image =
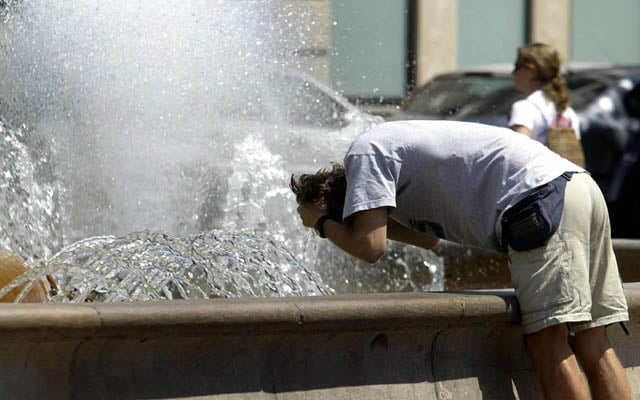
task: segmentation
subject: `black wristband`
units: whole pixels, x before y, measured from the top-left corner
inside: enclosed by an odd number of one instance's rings
[[[323,215],[319,217],[314,226],[315,229],[318,233],[321,238],[327,238],[326,234],[324,230],[324,225],[327,220],[332,219],[329,215]]]

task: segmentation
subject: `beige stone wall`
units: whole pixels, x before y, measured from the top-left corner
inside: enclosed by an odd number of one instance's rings
[[[448,0],[415,0],[417,8],[416,49],[416,84],[424,83],[436,74],[457,69],[458,33],[458,1]],[[332,0],[281,0],[281,4],[285,4],[296,14],[301,16],[298,22],[307,29],[308,39],[304,47],[296,48],[293,53],[300,68],[325,83],[329,83],[331,70],[330,65],[332,9]],[[560,52],[563,61],[569,60],[570,47],[571,0],[531,0],[530,35],[532,41],[539,41],[551,44]]]
[[[417,34],[416,65],[416,84],[419,85],[426,82],[435,74],[446,71],[455,69],[457,61],[457,47],[458,37],[457,20],[458,10],[457,1],[445,0],[418,0],[417,9]]]
[[[546,43],[556,47],[564,63],[569,59],[569,53],[571,46],[571,35],[570,31],[571,17],[571,0],[555,0],[551,1],[545,0],[531,0],[531,29],[530,36],[532,41]]]
[[[312,74],[318,79],[328,84],[330,80],[330,67],[331,33],[332,13],[331,0],[298,0],[307,4],[309,14],[312,18],[309,26],[310,40],[308,48],[313,50],[304,55],[308,73]]]
[[[457,68],[458,28],[457,16],[458,12],[458,2],[449,0],[417,0],[418,24],[417,32],[416,73],[416,84],[424,83],[436,74]],[[531,0],[531,7],[530,24],[531,28],[530,35],[532,41],[539,41],[553,45],[559,52],[564,62],[568,60],[571,43],[570,25],[571,21],[571,0]]]
[[[424,83],[435,74],[456,69],[458,44],[457,29],[458,2],[451,0],[417,0],[417,16],[418,26],[416,30],[416,84]],[[285,32],[282,38],[282,43],[292,55],[294,65],[325,83],[329,83],[331,70],[330,65],[332,10],[332,0],[278,0],[276,6],[294,16],[297,31],[302,27],[305,32],[305,43],[300,45],[297,35],[289,35]],[[571,43],[570,25],[571,21],[571,0],[531,0],[530,38],[534,41],[549,43],[558,49],[564,61],[568,60]]]
[[[282,24],[283,33],[279,39],[281,44],[292,57],[291,65],[325,83],[330,81],[330,61],[332,10],[332,0],[278,0],[276,4],[280,13],[291,19]],[[304,39],[301,40],[301,33]]]

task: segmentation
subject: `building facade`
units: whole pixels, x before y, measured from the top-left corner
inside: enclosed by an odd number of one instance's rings
[[[309,24],[312,48],[295,51],[301,59],[300,66],[348,97],[386,101],[401,98],[415,85],[425,82],[436,73],[475,66],[513,63],[517,47],[532,40],[551,44],[559,50],[565,62],[627,64],[640,64],[640,0],[616,0],[609,2],[594,0],[291,0],[306,8],[307,19],[299,22]]]

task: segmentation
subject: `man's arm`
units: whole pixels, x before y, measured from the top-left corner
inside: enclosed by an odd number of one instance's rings
[[[389,216],[387,224],[387,237],[391,240],[405,243],[430,250],[434,248],[438,244],[440,239],[433,235],[411,229],[401,224]]]
[[[323,229],[327,238],[340,248],[350,254],[365,261],[373,263],[383,256],[386,250],[387,228],[387,208],[376,208],[354,214],[352,224],[345,224],[332,220],[326,220],[323,225]],[[326,209],[316,204],[299,204],[297,210],[302,220],[304,226],[313,228],[321,216],[326,214]]]
[[[369,263],[373,263],[379,260],[385,253],[387,244],[387,238],[428,249],[432,249],[437,244],[439,239],[434,236],[412,230],[402,225],[396,221],[388,217],[388,209],[383,207],[359,212],[353,215],[353,224],[345,224],[332,220],[326,220],[323,225],[323,229],[327,238],[340,248],[348,253]],[[318,219],[323,214],[323,210],[314,205],[310,206],[299,205],[298,210],[305,226],[313,227]]]
[[[348,225],[332,220],[327,220],[324,224],[324,231],[328,239],[341,249],[358,258],[370,263],[374,263],[380,259],[384,254],[386,250],[387,228],[387,208],[376,208],[370,210],[362,211],[353,215],[353,223]]]

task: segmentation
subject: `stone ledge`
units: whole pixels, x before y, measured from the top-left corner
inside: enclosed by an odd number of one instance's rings
[[[224,299],[189,301],[166,301],[133,303],[59,304],[0,304],[0,337],[26,339],[48,337],[118,337],[122,336],[149,337],[222,334],[229,335],[248,335],[337,331],[386,330],[399,330],[423,327],[442,328],[473,326],[517,325],[519,321],[518,304],[512,289],[452,292],[402,293],[280,298]],[[625,284],[625,291],[634,320],[640,321],[640,283]]]
[[[524,353],[514,293],[509,289],[450,293],[409,293],[266,299],[262,298],[195,301],[93,304],[0,304],[0,393],[13,399],[49,399],[90,398],[94,400],[145,398],[164,399],[188,398],[234,400],[299,400],[344,400],[378,398],[405,400],[435,400],[445,398],[481,399],[486,398],[543,398]],[[623,336],[621,329],[610,329],[612,342],[625,368],[635,396],[640,395],[640,335]],[[640,284],[627,284],[625,288],[632,319],[629,327],[633,333],[640,332]]]

